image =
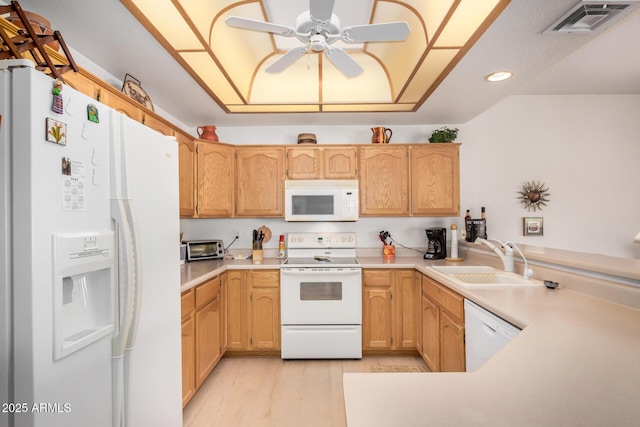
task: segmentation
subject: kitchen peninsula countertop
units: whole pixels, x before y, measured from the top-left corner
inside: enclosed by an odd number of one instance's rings
[[[473,373],[346,373],[343,379],[347,423],[349,427],[371,427],[395,425],[406,427],[431,425],[436,426],[636,426],[640,417],[640,407],[637,403],[640,380],[640,310],[603,300],[562,287],[552,291],[544,287],[536,288],[466,289],[427,269],[428,263],[416,263],[416,268],[505,319],[523,328],[522,332],[509,344]]]
[[[344,373],[343,382],[347,422],[349,427],[404,426],[554,426],[636,426],[640,417],[640,407],[637,403],[640,380],[640,310],[574,291],[561,285],[558,289],[534,288],[466,289],[427,268],[434,265],[453,265],[444,260],[428,261],[419,256],[399,257],[386,261],[380,256],[357,256],[363,268],[413,268],[442,282],[454,290],[523,329],[517,337],[474,373]],[[266,258],[261,264],[254,264],[249,260],[223,260],[188,263],[181,267],[183,291],[227,269],[271,269],[280,267],[282,259]]]

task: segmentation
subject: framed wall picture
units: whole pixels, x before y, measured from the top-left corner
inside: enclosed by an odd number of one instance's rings
[[[523,236],[543,236],[543,217],[523,217]]]

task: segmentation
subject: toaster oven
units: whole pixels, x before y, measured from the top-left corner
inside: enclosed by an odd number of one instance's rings
[[[223,259],[225,254],[223,242],[222,240],[188,240],[183,242],[186,244],[186,259],[188,262],[200,260],[215,259]]]

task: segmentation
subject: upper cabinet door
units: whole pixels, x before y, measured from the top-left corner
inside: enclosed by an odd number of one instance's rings
[[[234,162],[234,146],[201,141],[197,141],[197,216],[202,217],[229,217],[233,216]]]
[[[411,214],[429,216],[459,216],[460,212],[459,205],[460,193],[459,170],[459,144],[446,143],[448,144],[430,144],[422,146],[414,146],[410,147],[411,155]]]
[[[408,156],[406,146],[365,146],[359,148],[358,154],[359,160],[360,196],[360,214],[374,216],[409,216],[409,201]]]
[[[287,147],[287,179],[356,179],[357,175],[356,168],[356,155],[357,151],[356,147],[296,147]]]
[[[176,133],[176,137],[178,141],[179,169],[179,187],[180,217],[193,217],[195,214],[196,198],[196,184],[197,180],[196,171],[196,160],[195,145],[194,140],[182,133]]]
[[[321,160],[321,154],[320,149],[316,148],[296,147],[286,149],[287,159],[287,179],[317,179],[321,178],[321,170],[320,166]]]
[[[357,151],[356,147],[325,147],[323,150],[323,177],[327,179],[354,179],[357,177],[356,164],[356,155]]]
[[[236,217],[284,217],[284,180],[285,176],[284,163],[284,147],[254,146],[250,147],[236,147]]]

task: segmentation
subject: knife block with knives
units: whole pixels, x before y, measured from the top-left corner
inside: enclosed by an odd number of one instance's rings
[[[260,231],[253,229],[252,255],[253,263],[258,264],[262,263],[263,259],[263,255],[262,244],[264,240],[264,236],[265,236],[263,231],[258,232]]]

